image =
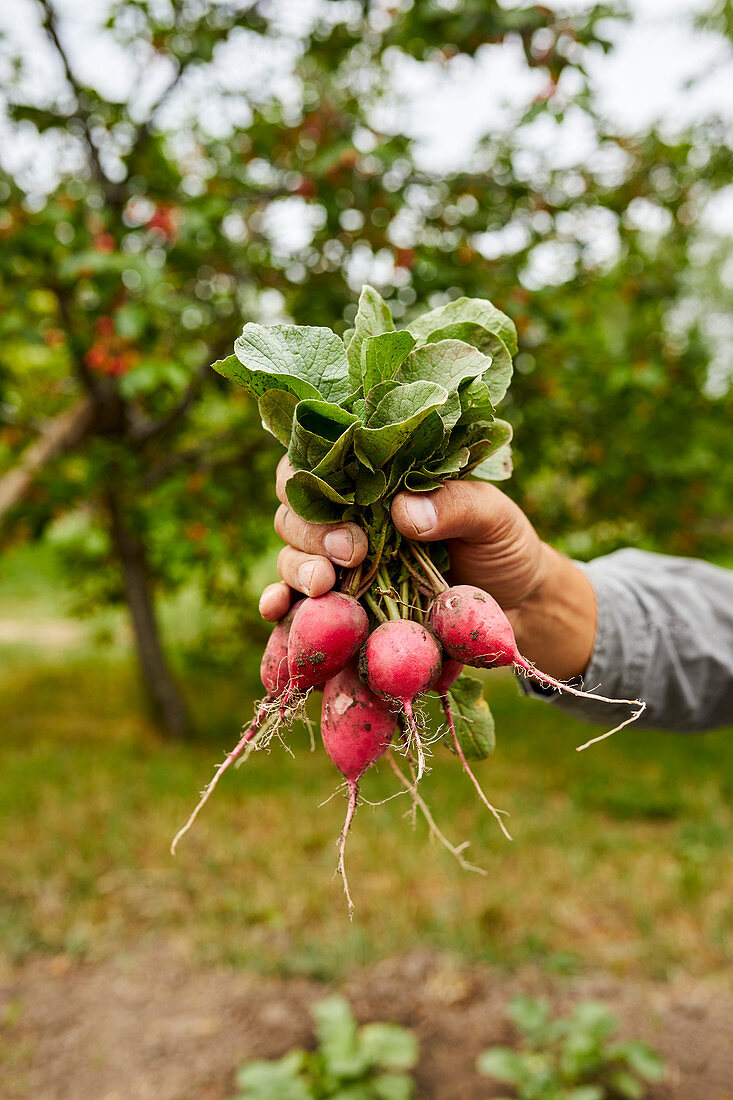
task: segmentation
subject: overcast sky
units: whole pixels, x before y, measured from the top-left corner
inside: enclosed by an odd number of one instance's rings
[[[594,51],[588,62],[601,107],[610,121],[626,131],[661,122],[672,130],[696,117],[717,113],[733,123],[733,52],[719,36],[692,29],[693,15],[708,6],[709,0],[629,0],[633,18],[628,25],[608,22],[608,33],[617,44],[608,56]],[[460,57],[447,65],[423,64],[403,57],[393,58],[392,77],[399,108],[382,112],[378,122],[388,129],[391,122],[418,138],[423,166],[438,171],[465,163],[479,135],[503,130],[547,83],[544,74],[527,68],[518,42],[483,47],[475,59]],[[55,0],[73,63],[82,76],[108,96],[127,95],[141,84],[131,53],[115,47],[97,31],[107,0]],[[219,52],[219,75],[225,85],[255,91],[276,82],[296,98],[297,90],[287,78],[296,54],[292,44],[282,40],[266,48],[259,44],[253,57],[250,41],[241,36]],[[34,0],[13,0],[0,5],[0,31],[6,31],[9,43],[35,44],[30,82],[36,93],[64,82],[57,61],[39,34],[39,8]],[[585,161],[593,150],[594,131],[582,112],[570,110],[559,128],[548,115],[523,132],[529,154],[548,153],[555,163],[568,166]],[[297,31],[307,24],[322,0],[271,0],[281,13],[283,27]],[[30,162],[39,175],[43,165],[30,134],[24,143],[3,149],[2,161],[13,168],[21,158]],[[710,212],[716,226],[733,232],[733,185]],[[152,72],[146,71],[146,98],[152,99],[169,77],[165,60],[159,58]],[[206,105],[207,89],[197,87],[195,73],[182,92],[182,98]],[[245,127],[249,116],[245,98],[227,103],[234,123]],[[577,73],[567,69],[560,83],[559,96],[572,101]],[[209,113],[213,125],[222,113],[221,100],[211,103]],[[567,0],[557,8],[578,9],[587,6],[579,0]],[[172,102],[169,109],[174,115],[184,104]]]
[[[607,56],[596,52],[590,65],[591,76],[599,94],[601,108],[624,129],[641,128],[661,119],[675,126],[715,110],[733,121],[733,57],[719,36],[691,30],[693,14],[706,6],[698,0],[630,0],[633,19],[629,25],[609,24],[609,32],[617,47]],[[544,86],[544,76],[523,66],[519,49],[501,46],[482,51],[475,62],[468,61],[448,72],[434,68],[431,73],[416,63],[407,63],[398,83],[412,94],[418,108],[412,112],[412,126],[422,140],[431,165],[442,166],[468,153],[476,137],[503,118],[502,103],[530,98]],[[687,81],[706,73],[690,92]],[[563,8],[583,8],[585,4],[565,3]],[[572,96],[573,86],[560,87]],[[576,134],[572,141],[581,141],[582,135]],[[568,79],[576,75],[567,70]]]
[[[624,128],[633,129],[664,118],[674,125],[715,109],[733,121],[733,58],[729,47],[717,36],[691,30],[691,17],[710,0],[630,0],[631,25],[608,24],[617,45],[608,58],[596,53],[591,62],[591,75],[606,114]],[[409,126],[421,140],[426,162],[437,169],[465,158],[478,135],[493,127],[501,127],[520,101],[527,101],[544,86],[543,74],[527,70],[517,44],[482,48],[475,60],[461,58],[444,68],[405,60],[394,71],[396,87],[410,100]],[[69,48],[81,73],[111,95],[136,77],[134,68],[121,52],[102,50],[93,29],[106,5],[105,0],[56,0],[57,9],[63,14]],[[39,22],[36,0],[11,0],[0,4],[0,27],[12,40],[29,40]],[[287,48],[275,49],[269,57],[260,47],[256,58],[247,58],[253,84],[288,67],[293,56]],[[305,22],[320,0],[274,0],[294,29]],[[235,65],[242,73],[241,43],[222,58],[223,70]],[[53,79],[49,66],[38,66],[37,85]],[[587,5],[576,0],[567,0],[557,8],[580,9]],[[689,79],[700,75],[692,92],[686,88]],[[572,96],[573,86],[561,85],[561,91]],[[582,135],[573,134],[572,143],[582,141]]]

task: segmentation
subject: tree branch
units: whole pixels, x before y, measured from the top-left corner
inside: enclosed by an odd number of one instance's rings
[[[92,137],[89,113],[83,104],[84,89],[72,69],[66,52],[58,34],[58,19],[50,0],[37,0],[43,12],[42,25],[56,52],[61,61],[66,79],[72,90],[77,101],[76,119],[82,127],[85,143],[87,147],[93,176],[102,187],[105,193],[105,200],[112,206],[117,202],[116,188],[106,175],[101,162],[100,153]]]
[[[147,491],[154,488],[180,467],[193,464],[197,471],[206,473],[231,465],[242,465],[262,446],[257,442],[241,448],[235,453],[220,455],[214,453],[218,447],[236,438],[237,432],[229,430],[207,444],[181,451],[170,455],[148,471],[142,481],[142,488]]]
[[[150,108],[147,117],[138,128],[129,151],[126,155],[125,160],[131,163],[143,143],[150,133],[158,111],[163,107],[180,83],[189,66],[189,63],[179,64],[177,70],[173,78]]]
[[[4,518],[7,512],[22,500],[45,465],[53,458],[77,445],[87,434],[92,426],[94,418],[94,405],[90,399],[84,398],[55,417],[45,429],[42,435],[26,448],[13,468],[0,479],[0,523]]]
[[[207,360],[199,366],[194,377],[177,405],[157,421],[144,420],[131,428],[130,437],[135,444],[142,445],[163,434],[183,417],[198,396],[204,383],[210,372],[210,363],[217,360],[231,348],[232,339],[225,339],[210,348],[207,356]]]
[[[130,429],[130,438],[135,445],[142,446],[162,434],[175,424],[182,418],[199,395],[201,388],[210,368],[208,363],[202,364],[180,400],[166,415],[155,421],[147,419],[140,421]]]

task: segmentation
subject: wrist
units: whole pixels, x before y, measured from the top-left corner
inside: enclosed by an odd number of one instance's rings
[[[525,657],[544,671],[558,679],[566,680],[583,674],[591,658],[595,640],[597,617],[597,608],[595,592],[585,573],[569,559],[543,542],[537,583],[523,601],[509,613],[519,649]]]

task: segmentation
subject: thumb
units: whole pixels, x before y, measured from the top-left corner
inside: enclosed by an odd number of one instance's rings
[[[503,493],[494,486],[486,483],[467,481],[449,481],[442,487],[429,493],[412,493],[404,490],[395,496],[391,509],[392,519],[399,531],[408,538],[417,541],[429,541],[455,539],[477,543],[493,540],[516,525],[519,517],[524,518],[518,507]]]

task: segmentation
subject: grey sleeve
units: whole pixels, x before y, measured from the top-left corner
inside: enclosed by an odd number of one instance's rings
[[[593,654],[583,679],[585,689],[613,697],[645,700],[648,707],[636,725],[684,732],[701,731],[733,723],[733,571],[704,562],[626,549],[588,563],[577,563],[590,579],[598,600],[598,624]],[[611,705],[540,691],[551,703],[571,715],[609,727],[629,716],[631,707]]]

